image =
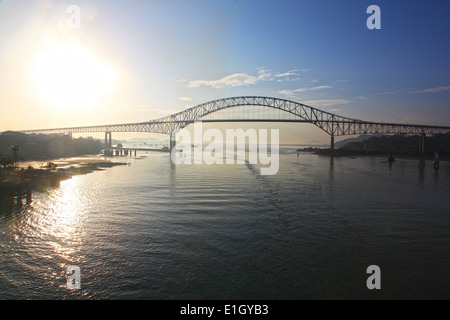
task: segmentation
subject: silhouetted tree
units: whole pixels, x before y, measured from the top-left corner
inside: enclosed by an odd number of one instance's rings
[[[11,157],[7,155],[1,154],[0,155],[0,164],[3,168],[10,167],[13,163],[13,161]]]
[[[0,152],[6,155],[11,154],[11,145],[20,145],[20,159],[34,160],[76,156],[92,154],[98,154],[102,148],[101,142],[91,137],[87,138],[79,138],[75,139],[68,135],[64,135],[52,134],[53,135],[33,134],[29,135],[17,132],[8,131],[0,134]]]

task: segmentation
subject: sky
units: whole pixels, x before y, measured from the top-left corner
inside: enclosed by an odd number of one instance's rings
[[[147,0],[70,0],[1,0],[0,5],[0,131],[141,122],[158,118],[211,100],[242,95],[276,97],[291,100],[344,116],[365,120],[450,126],[450,1],[308,0],[287,1],[241,0]],[[312,144],[329,143],[328,135],[311,124],[291,123],[252,124],[262,128],[279,128],[281,143]],[[380,8],[380,29],[369,29],[366,24],[374,12],[366,12],[371,4]],[[137,134],[112,134],[116,137],[129,138]]]

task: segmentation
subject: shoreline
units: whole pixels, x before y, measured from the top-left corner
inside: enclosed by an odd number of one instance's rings
[[[315,150],[311,152],[320,156],[349,157],[364,156],[368,156],[383,157],[388,158],[390,152],[376,151],[369,151],[349,150],[335,149],[333,153],[330,149],[324,149],[320,150]],[[432,161],[436,160],[434,154],[400,154],[392,153],[394,159],[400,159],[423,160],[427,160]],[[450,161],[450,156],[446,155],[439,155],[438,161]]]
[[[75,176],[87,174],[96,171],[101,171],[112,167],[129,164],[126,162],[117,162],[105,159],[103,156],[84,156],[86,157],[63,158],[43,162],[37,161],[25,161],[20,164],[25,166],[16,171],[11,173],[0,182],[0,193],[15,193],[22,189],[36,188],[50,186],[58,186],[61,181],[68,180]],[[56,165],[43,168],[43,163]],[[42,168],[35,168],[36,164]]]
[[[83,156],[66,157],[60,158],[56,158],[37,160],[25,160],[20,162],[20,169],[25,169],[30,166],[35,169],[39,169],[46,164],[53,163],[58,166],[55,168],[62,169],[68,169],[66,168],[81,166],[90,164],[101,163],[110,163],[108,162],[115,163],[112,161],[105,158],[113,158],[111,157],[106,157],[103,155],[85,155]]]

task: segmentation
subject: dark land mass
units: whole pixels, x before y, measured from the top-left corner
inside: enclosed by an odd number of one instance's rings
[[[49,135],[41,134],[26,134],[18,132],[7,131],[0,134],[0,155],[12,157],[12,146],[19,146],[18,155],[20,161],[29,160],[37,160],[63,158],[73,157],[77,156],[99,154],[103,147],[102,143],[98,140],[91,137],[85,138],[73,138],[69,135],[53,134]]]
[[[397,158],[435,159],[436,153],[439,153],[439,160],[450,160],[450,134],[439,134],[441,135],[425,136],[424,152],[419,152],[419,136],[393,135],[395,136],[376,136],[360,141],[348,142],[340,148],[334,150],[326,149],[319,149],[313,151],[321,155],[346,156],[367,155],[388,156],[390,153]]]
[[[61,181],[69,179],[76,175],[87,174],[96,171],[102,170],[116,166],[123,165],[127,165],[127,163],[106,161],[92,159],[78,160],[68,161],[71,165],[64,168],[51,167],[44,169],[37,169],[30,167],[26,169],[15,170],[10,168],[2,169],[2,176],[0,176],[0,193],[6,189],[19,187],[23,185],[29,186],[33,188],[38,188],[50,186],[57,186]],[[53,164],[53,162],[49,162],[49,164]]]
[[[101,170],[115,166],[128,164],[126,163],[112,162],[105,159],[101,159],[97,157],[87,158],[77,158],[48,161],[52,159],[65,158],[96,154],[99,154],[103,147],[102,143],[98,140],[91,138],[79,138],[75,139],[68,135],[45,135],[25,134],[17,132],[8,131],[0,134],[0,195],[14,195],[21,194],[24,190],[28,190],[50,186],[58,186],[61,181],[69,179],[75,175],[86,174],[94,171]],[[34,161],[40,163],[40,169],[25,163]],[[22,163],[22,168],[17,168],[18,163]]]

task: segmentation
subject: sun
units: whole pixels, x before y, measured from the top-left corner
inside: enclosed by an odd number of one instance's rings
[[[50,50],[41,54],[36,60],[33,67],[33,76],[35,84],[39,92],[47,101],[56,107],[77,111],[92,107],[97,100],[109,92],[111,92],[116,82],[116,75],[115,70],[85,47],[75,43],[63,43]]]

